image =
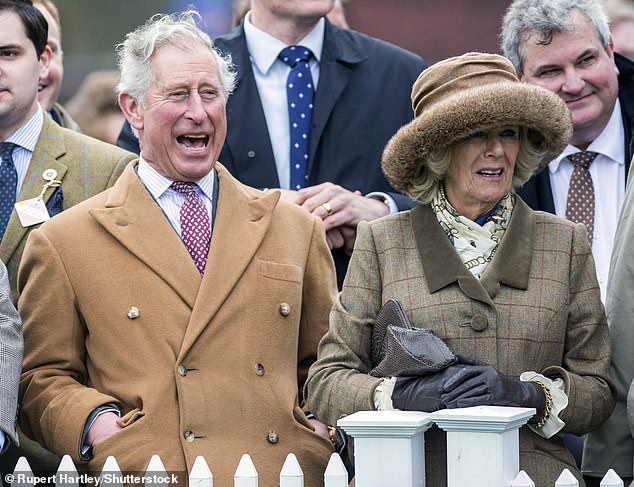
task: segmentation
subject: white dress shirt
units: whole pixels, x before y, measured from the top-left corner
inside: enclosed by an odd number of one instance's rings
[[[268,129],[280,184],[280,188],[288,189],[290,184],[290,136],[286,86],[286,81],[291,68],[286,64],[277,58],[281,50],[287,47],[285,43],[254,26],[250,19],[252,12],[248,12],[244,20],[244,26],[247,48],[249,53],[256,85],[258,90]],[[323,17],[308,35],[296,44],[309,48],[314,55],[309,62],[314,86],[316,91],[319,79],[319,64],[322,54],[325,26]]]
[[[179,236],[181,236],[180,213],[180,209],[185,200],[185,195],[176,191],[170,187],[174,181],[159,174],[156,170],[140,157],[139,161],[137,174],[145,186],[167,217],[169,221]],[[212,205],[214,188],[215,170],[212,170],[204,177],[196,182],[197,186],[196,191],[203,201],[208,213],[211,228],[213,223],[212,220]]]
[[[16,201],[20,200],[20,193],[22,189],[34,149],[39,139],[44,121],[44,113],[40,105],[38,104],[36,112],[30,119],[15,132],[7,138],[5,142],[15,143],[18,147],[14,149],[12,156],[17,173],[18,179],[16,191]]]
[[[620,104],[618,100],[607,125],[595,140],[588,146],[587,150],[599,153],[589,168],[595,191],[594,235],[592,237],[592,248],[602,300],[605,304],[607,280],[614,238],[622,205],[624,201],[625,185],[625,163],[624,132]],[[569,144],[562,153],[549,164],[550,178],[556,214],[565,218],[568,188],[574,166],[566,157],[581,150]]]

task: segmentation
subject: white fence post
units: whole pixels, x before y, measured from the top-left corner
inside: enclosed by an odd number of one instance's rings
[[[579,483],[576,477],[566,468],[562,472],[555,482],[555,487],[579,487]]]
[[[535,487],[535,483],[528,475],[523,469],[517,475],[511,484],[511,487]]]
[[[123,476],[116,460],[113,456],[108,456],[104,464],[99,480],[99,485],[103,487],[123,487]]]
[[[191,472],[189,476],[189,487],[213,487],[213,476],[205,459],[201,456],[197,456],[193,465]]]
[[[55,476],[55,483],[56,487],[79,487],[79,475],[72,459],[69,455],[64,455],[61,461]]]
[[[613,469],[609,469],[606,474],[601,481],[600,484],[601,487],[624,487],[624,482],[616,473]]]
[[[13,480],[9,483],[11,483],[12,487],[32,487],[35,485],[35,481],[32,470],[26,458],[21,455],[18,460],[14,469],[13,476]]]
[[[476,487],[509,487],[519,472],[519,427],[525,424],[535,413],[535,409],[488,406],[440,410],[431,414],[431,419],[441,428],[447,432],[447,487],[471,486]]]
[[[258,474],[251,458],[248,454],[243,454],[234,475],[234,487],[258,487]]]
[[[328,464],[324,474],[324,481],[325,487],[348,487],[348,474],[344,464],[340,457],[337,453],[332,453]]]
[[[164,487],[170,483],[170,478],[166,471],[163,463],[158,455],[153,455],[151,458],[145,473],[143,482],[145,487]]]
[[[280,487],[304,487],[304,477],[303,472],[296,457],[293,453],[289,453],[283,465],[280,475]]]
[[[425,474],[424,433],[432,424],[429,413],[409,411],[360,411],[337,421],[337,425],[354,438],[356,486],[365,487],[425,487]]]

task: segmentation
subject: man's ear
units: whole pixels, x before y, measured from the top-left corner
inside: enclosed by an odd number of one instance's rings
[[[118,98],[119,105],[126,119],[132,127],[138,130],[143,130],[143,108],[141,104],[129,94],[125,92],[120,92]]]
[[[51,58],[52,60],[52,51],[49,45],[47,44],[44,50],[40,56],[39,63],[40,61],[40,68],[39,79],[42,79],[48,76],[48,74]]]

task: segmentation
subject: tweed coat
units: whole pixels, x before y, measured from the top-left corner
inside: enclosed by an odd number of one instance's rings
[[[7,271],[5,265],[0,262],[0,429],[10,437],[12,443],[18,443],[17,428],[17,409],[18,387],[23,355],[23,340],[21,330],[21,320],[12,302]],[[5,441],[5,449],[7,444]]]
[[[239,183],[218,163],[218,200],[205,275],[202,279],[180,238],[137,176],[132,163],[111,189],[57,216],[30,235],[19,276],[20,295],[19,308],[24,320],[25,355],[21,385],[21,424],[25,432],[57,454],[67,453],[79,462],[80,437],[87,418],[96,407],[112,402],[122,410],[122,430],[96,446],[87,468],[98,473],[108,455],[114,455],[124,471],[144,471],[152,453],[160,455],[168,471],[189,472],[198,454],[205,457],[218,485],[230,485],[242,454],[248,452],[254,460],[262,485],[276,485],[286,454],[295,452],[304,470],[307,486],[318,486],[333,448],[329,441],[315,433],[300,408],[303,402],[298,392],[316,355],[318,342],[328,328],[328,315],[337,292],[334,267],[320,220],[298,207],[280,200],[278,190],[264,193]],[[137,319],[127,316],[131,306],[140,310]],[[56,294],[46,292],[51,281],[56,281]]]
[[[588,435],[584,447],[582,468],[584,474],[601,477],[612,467],[620,477],[629,478],[633,477],[634,446],[634,262],[632,255],[632,244],[634,237],[634,173],[630,172],[625,199],[615,236],[610,266],[605,307],[609,326],[612,349],[611,373],[616,387],[617,397],[614,412],[602,426]]]
[[[33,154],[17,201],[33,198],[39,195],[45,182],[41,174],[48,169],[54,169],[57,173],[56,179],[61,180],[61,191],[57,188],[49,188],[44,195],[44,200],[47,204],[54,195],[63,195],[62,205],[64,210],[112,186],[128,162],[134,159],[135,155],[112,145],[59,126],[47,116],[44,116],[44,124]],[[28,235],[35,226],[26,228],[22,226],[14,210],[8,223],[6,231],[0,243],[0,258],[7,266],[9,273],[13,300],[17,302],[17,272]]]
[[[431,329],[455,352],[484,361],[506,375],[517,377],[524,371],[534,370],[549,377],[563,377],[570,405],[559,415],[566,424],[564,431],[582,435],[602,424],[613,408],[612,385],[608,378],[610,343],[592,258],[584,227],[545,213],[533,211],[518,197],[509,226],[491,263],[479,282],[465,267],[438,222],[430,206],[420,206],[412,210],[360,225],[351,263],[341,296],[333,307],[329,331],[320,344],[318,360],[312,367],[305,387],[309,407],[322,421],[331,422],[355,411],[373,409],[373,392],[382,379],[369,376],[372,324],[381,306],[390,298],[398,299],[414,325]],[[548,441],[525,426],[520,429],[520,465],[538,485],[552,485],[564,467],[580,475],[560,433]],[[427,486],[446,486],[446,446],[444,433],[435,427],[425,434]]]

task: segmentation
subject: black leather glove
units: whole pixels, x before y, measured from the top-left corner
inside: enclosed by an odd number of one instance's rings
[[[532,382],[523,382],[518,379],[505,376],[491,366],[479,366],[475,365],[464,369],[455,374],[444,383],[441,403],[448,408],[459,408],[483,405],[523,407],[531,407],[537,409],[537,414],[531,419],[535,422],[544,415],[546,400],[543,390],[540,386]]]
[[[440,397],[443,392],[443,386],[446,381],[461,370],[476,365],[483,365],[482,362],[472,358],[460,355],[456,355],[457,363],[437,372],[418,376],[408,376],[398,377],[392,395],[392,402],[395,408],[402,410],[411,410],[427,412],[432,412],[440,409],[444,409],[445,406],[441,404]]]

